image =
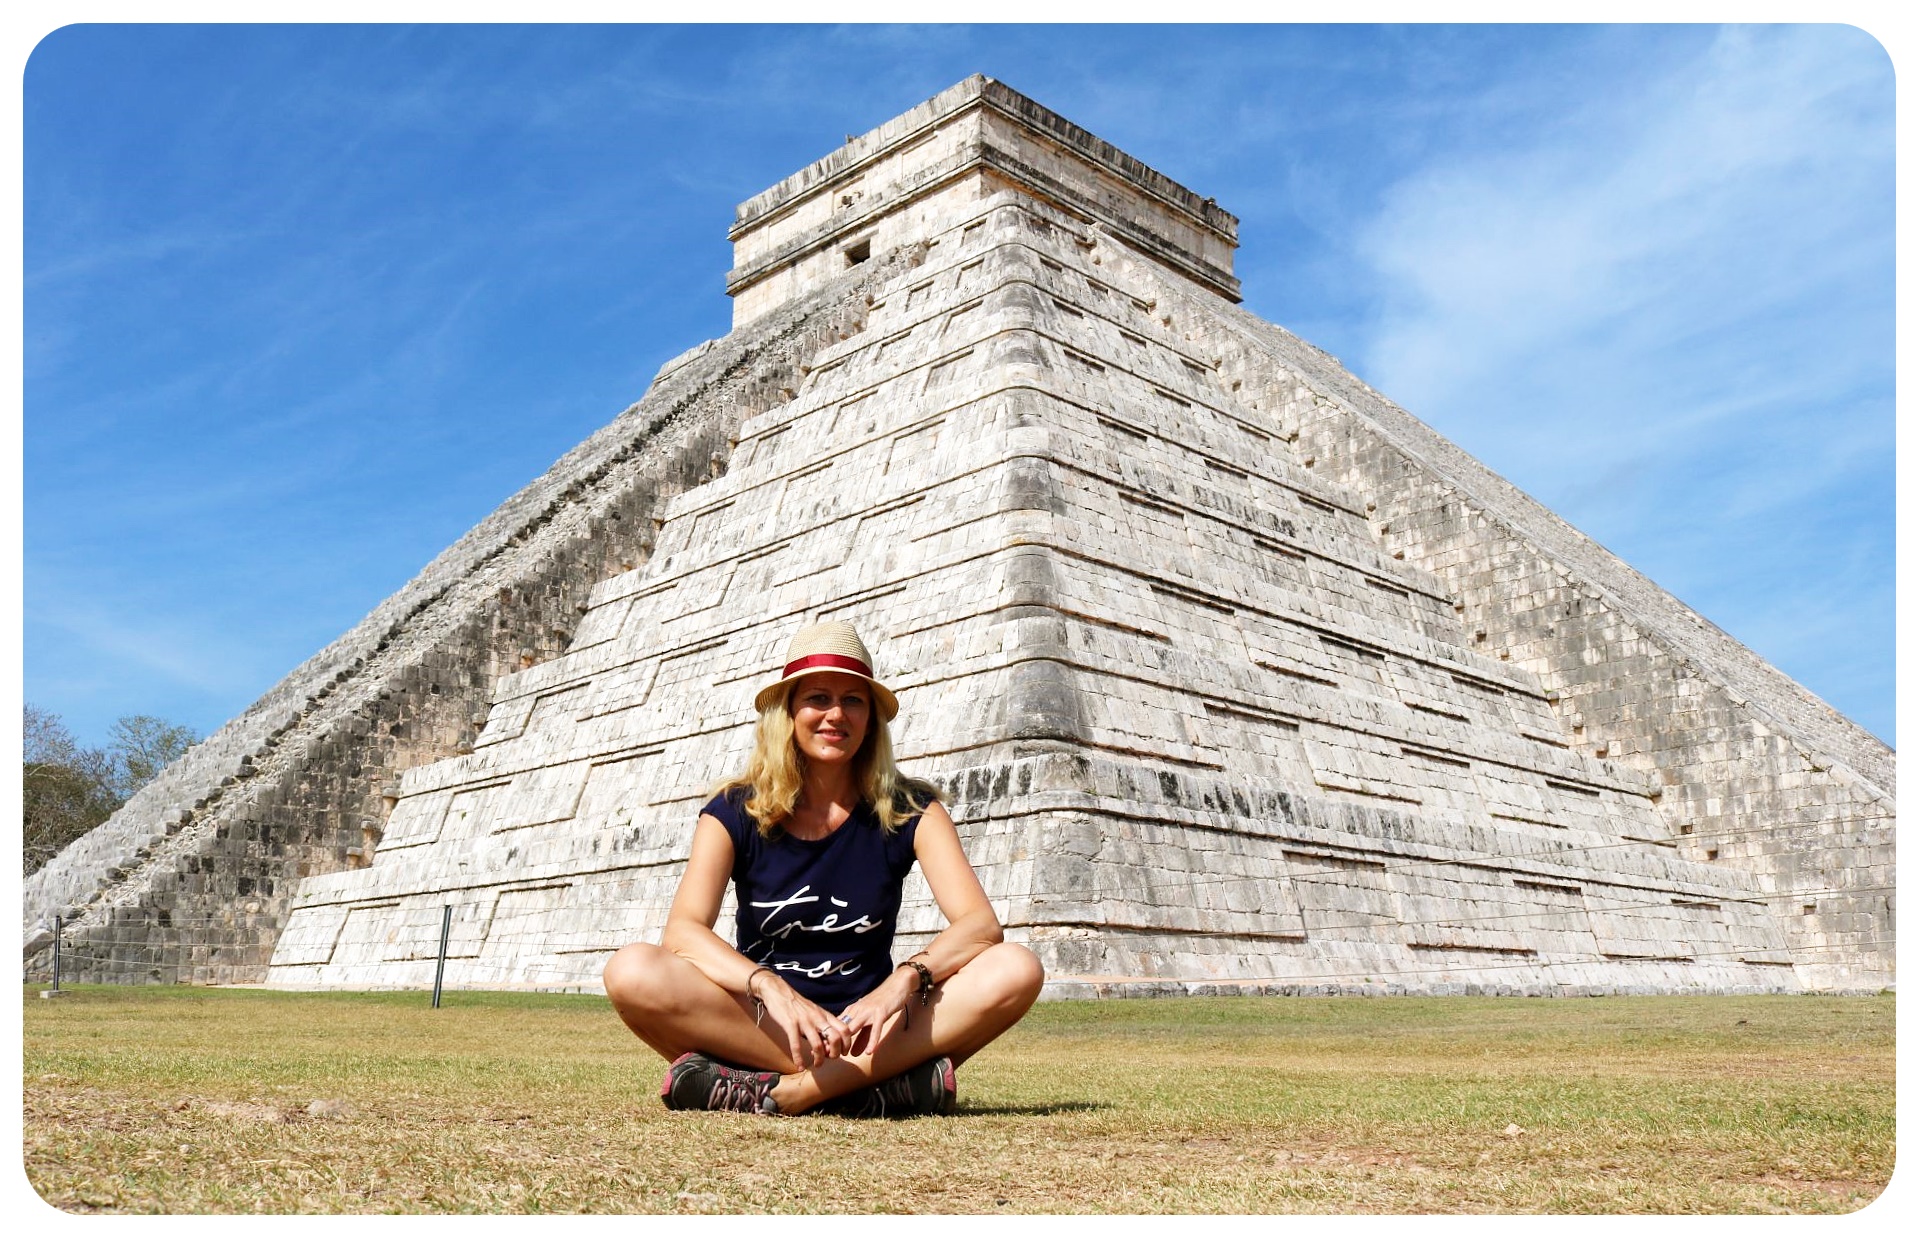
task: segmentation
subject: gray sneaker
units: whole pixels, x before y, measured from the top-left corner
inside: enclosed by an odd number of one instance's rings
[[[951,1059],[943,1056],[920,1064],[897,1075],[818,1106],[816,1112],[851,1118],[907,1117],[952,1114],[956,1105],[956,1071]]]
[[[671,1063],[661,1086],[661,1098],[668,1109],[744,1112],[776,1116],[781,1111],[771,1094],[781,1077],[777,1072],[752,1071],[724,1064],[701,1053],[689,1052]]]

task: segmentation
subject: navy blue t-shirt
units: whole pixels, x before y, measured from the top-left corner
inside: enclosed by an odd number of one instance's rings
[[[893,971],[891,952],[904,880],[915,862],[914,841],[920,817],[915,813],[890,835],[884,833],[872,808],[864,803],[833,833],[820,840],[799,840],[779,830],[771,839],[763,838],[744,806],[750,790],[735,787],[712,799],[701,812],[720,821],[732,839],[735,855],[732,873],[737,901],[736,946],[747,958],[773,969],[803,996],[835,1014],[874,988]]]

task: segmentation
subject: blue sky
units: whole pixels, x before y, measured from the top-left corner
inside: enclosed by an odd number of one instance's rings
[[[726,230],[735,203],[972,72],[999,78],[1238,214],[1246,306],[1310,340],[1882,738],[1893,739],[1893,73],[1879,44],[1851,27],[151,27],[73,26],[46,37],[25,66],[24,695],[97,743],[120,714],[155,713],[209,732],[355,621],[507,496],[642,394],[661,361],[728,328]]]

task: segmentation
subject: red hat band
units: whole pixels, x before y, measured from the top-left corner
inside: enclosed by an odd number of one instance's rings
[[[788,678],[806,671],[823,670],[835,670],[853,673],[870,680],[873,676],[870,666],[856,658],[837,654],[813,654],[794,660],[785,666],[782,677]]]

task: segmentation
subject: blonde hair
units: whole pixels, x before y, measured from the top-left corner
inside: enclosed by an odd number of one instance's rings
[[[756,725],[754,750],[743,772],[716,787],[716,794],[743,787],[752,792],[744,805],[762,837],[771,837],[792,814],[802,790],[806,759],[795,744],[789,691],[762,709]],[[883,832],[890,834],[938,798],[938,787],[905,774],[896,767],[887,723],[875,708],[870,714],[866,736],[852,762],[852,780],[877,817]]]

